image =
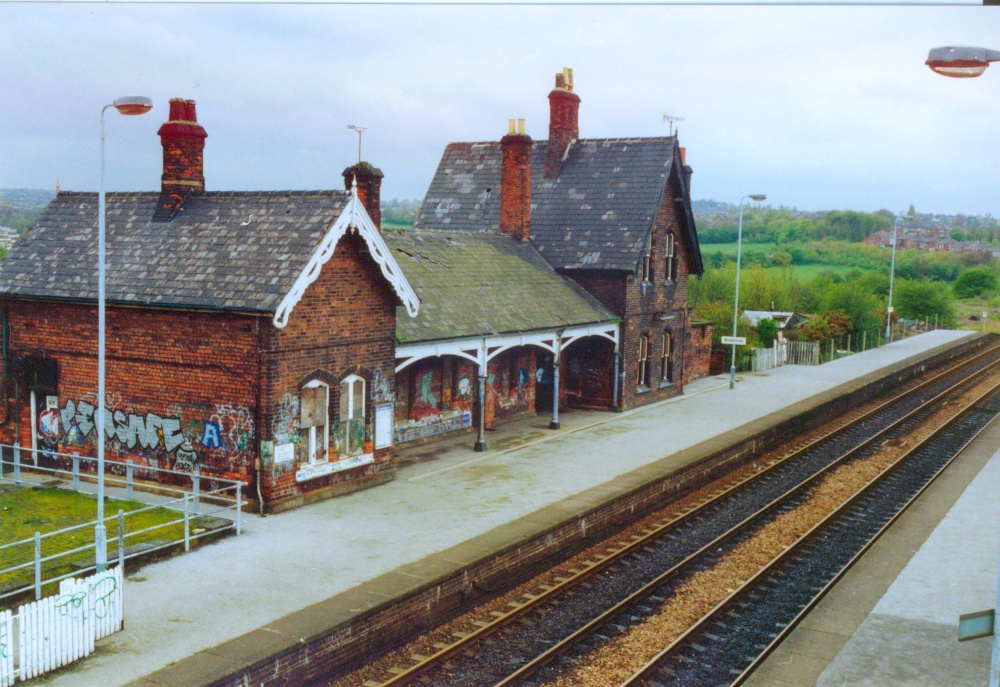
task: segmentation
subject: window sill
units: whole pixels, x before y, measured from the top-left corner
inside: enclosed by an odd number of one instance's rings
[[[671,387],[675,384],[672,381],[668,380],[664,380],[659,383],[658,389],[662,389]]]
[[[373,463],[374,459],[373,453],[369,453],[333,461],[325,461],[308,464],[303,466],[297,471],[295,476],[296,482],[302,482]]]
[[[643,394],[648,393],[653,390],[650,387],[646,386],[641,386],[637,387],[635,392],[638,396],[638,394]]]

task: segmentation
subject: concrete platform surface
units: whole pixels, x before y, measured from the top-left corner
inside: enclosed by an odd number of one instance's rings
[[[688,385],[684,396],[626,413],[565,413],[561,431],[544,430],[548,418],[536,417],[490,434],[491,452],[473,453],[471,436],[402,452],[397,480],[386,485],[265,518],[247,516],[243,534],[149,566],[126,576],[125,630],[99,643],[96,654],[59,673],[34,681],[39,685],[106,687],[126,684],[179,661],[170,671],[199,685],[205,676],[220,676],[247,651],[265,652],[271,637],[285,636],[287,616],[296,612],[316,614],[317,623],[338,619],[381,602],[436,565],[432,555],[489,533],[503,534],[504,527],[546,507],[617,480],[634,471],[715,436],[806,401],[843,384],[974,335],[970,332],[936,331],[817,367],[786,366],[766,373],[741,376],[735,390],[729,391],[727,376],[706,378]],[[933,628],[952,611],[932,605],[906,617]],[[899,604],[884,607],[883,616],[899,612]],[[990,597],[972,606],[990,608]],[[146,678],[140,684],[164,684]],[[358,587],[378,578],[378,585]]]

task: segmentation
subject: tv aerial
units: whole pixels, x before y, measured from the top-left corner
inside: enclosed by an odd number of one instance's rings
[[[684,118],[676,116],[669,115],[665,113],[663,115],[663,121],[669,122],[670,128],[670,136],[674,136],[674,123],[677,122],[684,121]]]

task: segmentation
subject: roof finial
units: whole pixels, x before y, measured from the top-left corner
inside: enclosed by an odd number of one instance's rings
[[[59,180],[57,179],[56,183],[56,187],[55,191],[57,196],[61,192],[61,188]]]

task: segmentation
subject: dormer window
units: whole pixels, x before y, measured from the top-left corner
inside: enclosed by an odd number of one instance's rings
[[[652,233],[647,238],[641,266],[641,282],[650,282],[652,278]]]

